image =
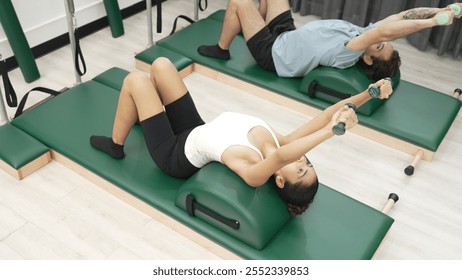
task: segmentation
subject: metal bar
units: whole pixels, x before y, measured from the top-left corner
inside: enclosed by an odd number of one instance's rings
[[[8,116],[6,111],[6,107],[4,101],[3,94],[1,88],[0,89],[0,125],[2,125],[9,122]]]
[[[198,20],[199,6],[199,1],[201,0],[193,0],[194,2],[194,20],[196,21]]]
[[[148,31],[148,47],[152,46],[153,44],[153,35],[152,16],[152,0],[146,0],[147,19]]]
[[[72,52],[72,56],[74,68],[75,76],[76,80],[76,84],[80,84],[82,82],[80,76],[77,71],[76,58],[75,60],[77,50],[76,49],[75,27],[75,10],[74,1],[72,0],[64,0],[65,6],[66,14],[68,25],[68,29],[71,47]]]
[[[5,123],[9,122],[8,116],[6,110],[5,102],[3,96],[3,94],[1,88],[0,89],[0,125],[2,125]],[[0,54],[0,61],[3,59],[2,54]]]

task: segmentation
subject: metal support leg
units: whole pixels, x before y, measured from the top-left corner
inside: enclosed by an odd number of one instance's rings
[[[394,193],[391,193],[388,198],[388,199],[386,203],[382,209],[381,212],[385,214],[388,214],[391,209],[394,205],[399,199],[398,195]]]
[[[8,122],[9,122],[8,116],[6,110],[6,108],[3,95],[1,88],[0,89],[0,125],[2,125]],[[0,60],[4,59],[3,58],[1,53],[0,56]]]
[[[76,81],[76,84],[80,84],[82,82],[79,74],[77,71],[77,67],[75,57],[78,55],[76,54],[77,50],[76,46],[75,29],[76,23],[74,13],[75,15],[75,10],[74,1],[72,0],[64,0],[65,4],[66,15],[68,24],[69,35],[71,46],[73,58],[73,62]]]
[[[196,21],[198,20],[199,6],[199,1],[201,0],[193,0],[194,2],[194,20]]]
[[[0,125],[2,125],[8,122],[9,122],[8,116],[6,111],[6,107],[4,101],[3,94],[1,88],[0,89]]]
[[[423,157],[424,155],[424,151],[420,149],[419,149],[416,154],[412,163],[407,167],[406,167],[404,171],[406,175],[410,176],[414,174],[414,171],[417,165]]]
[[[148,47],[152,46],[153,44],[153,34],[152,15],[152,0],[146,0],[147,21],[148,37]]]

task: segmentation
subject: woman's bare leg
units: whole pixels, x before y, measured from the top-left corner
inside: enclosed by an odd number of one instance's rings
[[[90,141],[91,145],[95,148],[103,151],[115,158],[120,159],[124,157],[124,145],[130,131],[137,120],[141,121],[158,114],[164,110],[162,102],[157,92],[155,84],[143,73],[136,71],[129,74],[124,80],[119,98],[113,126],[112,137],[100,136],[91,136]]]
[[[178,71],[171,61],[166,58],[160,57],[153,62],[150,69],[150,75],[151,81],[155,88],[164,106],[169,104],[179,99],[185,95],[188,91]]]
[[[143,73],[139,71],[136,71],[131,73],[125,78],[119,98],[113,127],[112,138],[115,144],[123,145],[132,127],[138,119],[142,121],[163,111],[163,106],[156,89],[151,80]]]
[[[121,92],[115,118],[112,137],[116,144],[123,145],[130,130],[138,119],[141,121],[156,115],[164,110],[164,105],[167,105],[180,98],[188,91],[182,79],[174,65],[167,58],[158,58],[151,64],[150,79],[144,73],[137,71],[130,73],[124,81]]]
[[[188,91],[183,81],[174,65],[167,58],[158,58],[151,64],[151,74],[150,78],[140,71],[136,71],[129,74],[124,80],[120,94],[114,121],[112,134],[112,138],[101,136],[92,136],[90,140],[92,145],[96,148],[104,151],[115,158],[124,158],[123,146],[131,129],[137,120],[143,121],[164,111],[164,105],[167,105],[184,96]]]

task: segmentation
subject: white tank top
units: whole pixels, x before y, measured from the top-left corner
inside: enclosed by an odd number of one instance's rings
[[[229,112],[225,112],[220,115],[214,120],[203,125],[195,128],[189,134],[185,144],[185,154],[189,161],[195,166],[199,168],[212,161],[222,162],[221,157],[224,151],[231,146],[239,145],[248,147],[256,151],[263,160],[263,154],[254,146],[248,141],[248,132],[253,128],[257,126],[261,126],[267,129],[272,135],[277,147],[279,147],[278,141],[274,133],[268,125],[261,119],[245,114]]]

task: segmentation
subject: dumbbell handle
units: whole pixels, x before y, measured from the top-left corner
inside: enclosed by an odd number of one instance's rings
[[[380,88],[376,86],[372,86],[370,87],[369,87],[368,91],[369,95],[373,98],[378,98],[380,95]],[[390,81],[391,84],[392,80],[391,79],[387,77],[387,78],[384,79]]]
[[[333,126],[332,129],[333,133],[336,135],[343,135],[345,133],[346,129],[346,124],[343,122],[339,122],[339,123]],[[355,105],[351,103],[348,103],[344,105],[346,105],[350,108],[356,111],[356,107]]]

